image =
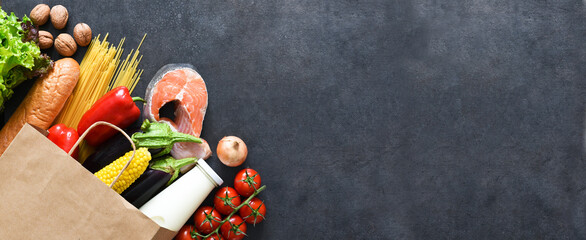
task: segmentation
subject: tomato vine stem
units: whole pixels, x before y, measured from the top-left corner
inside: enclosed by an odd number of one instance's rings
[[[267,187],[264,185],[254,191],[254,193],[250,196],[237,207],[233,209],[233,211],[221,221],[218,221],[214,219],[211,219],[220,223],[218,227],[208,234],[206,235],[202,235],[195,231],[195,228],[191,233],[191,235],[194,239],[196,235],[197,236],[201,237],[204,239],[211,236],[215,234],[221,235],[219,231],[222,225],[230,219],[233,215],[239,211],[239,209],[246,205],[256,196]]]

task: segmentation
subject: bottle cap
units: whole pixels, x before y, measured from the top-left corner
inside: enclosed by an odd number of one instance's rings
[[[223,180],[220,177],[204,160],[200,158],[197,162],[197,166],[201,168],[204,173],[217,185],[215,186],[219,186],[223,184]]]

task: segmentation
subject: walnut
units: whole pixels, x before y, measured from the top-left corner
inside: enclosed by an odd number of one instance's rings
[[[40,32],[39,30],[39,45],[40,49],[45,49],[50,48],[53,44],[53,37],[51,33],[50,32],[41,30]]]
[[[30,14],[30,18],[35,25],[43,25],[47,22],[49,18],[50,8],[48,5],[44,4],[38,4],[31,10]]]
[[[58,35],[58,36],[55,40],[55,47],[58,53],[63,56],[67,57],[71,56],[75,53],[77,49],[77,45],[74,40],[72,36],[66,33],[63,33]]]
[[[75,26],[74,30],[73,35],[77,44],[83,47],[84,47],[90,44],[92,36],[92,32],[90,27],[87,24],[83,23],[79,23]]]
[[[53,25],[56,29],[62,29],[66,26],[68,19],[68,12],[66,8],[64,6],[60,5],[55,5],[57,6],[53,6],[50,12],[50,15],[51,21]]]

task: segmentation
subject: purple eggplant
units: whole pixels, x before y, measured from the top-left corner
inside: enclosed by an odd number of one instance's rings
[[[122,196],[129,202],[137,208],[139,208],[151,198],[162,190],[165,186],[167,182],[171,179],[172,175],[166,172],[158,170],[151,169],[147,169],[131,186],[122,193]]]
[[[126,200],[137,208],[139,208],[154,196],[175,180],[180,175],[180,169],[184,166],[195,163],[198,159],[194,158],[186,158],[177,160],[170,156],[153,161],[145,172],[127,189],[121,194]]]
[[[127,138],[121,133],[117,133],[117,134],[104,143],[99,146],[94,153],[89,156],[85,160],[82,165],[89,171],[93,173],[98,171],[123,155],[132,149],[131,145]],[[140,132],[140,127],[135,129],[128,130],[124,131],[129,135],[131,135],[137,132]]]

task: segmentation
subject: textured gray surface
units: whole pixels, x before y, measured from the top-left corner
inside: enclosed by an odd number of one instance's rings
[[[586,7],[583,1],[472,0],[468,1],[299,1],[111,1],[46,1],[51,5],[62,4],[70,9],[69,33],[79,21],[87,22],[96,33],[110,33],[111,43],[127,36],[126,49],[135,48],[144,33],[149,33],[142,47],[144,74],[136,93],[141,96],[151,76],[164,64],[186,62],[195,65],[208,84],[209,107],[204,124],[203,137],[214,147],[223,135],[239,135],[248,143],[250,152],[246,165],[258,169],[268,189],[260,195],[268,207],[267,221],[249,229],[250,239],[536,239],[586,239],[586,193],[584,151],[586,51]],[[2,7],[19,15],[28,14],[37,1],[4,1]],[[238,169],[223,167],[214,156],[209,162],[228,183]],[[10,104],[17,106],[19,95]],[[75,56],[81,60],[83,50]]]

